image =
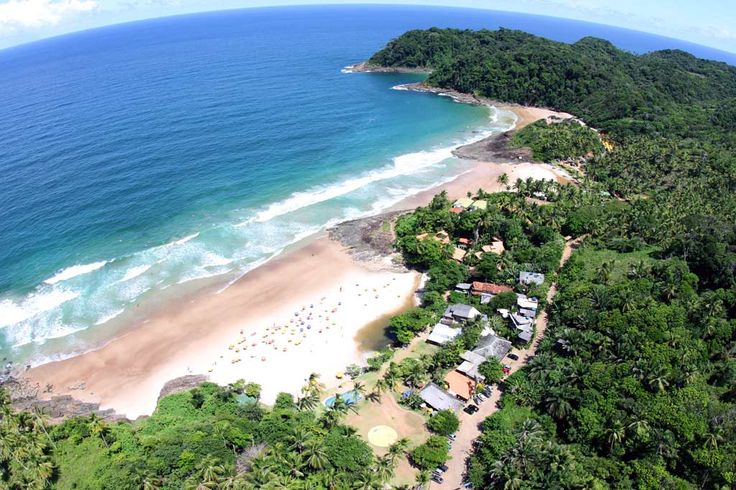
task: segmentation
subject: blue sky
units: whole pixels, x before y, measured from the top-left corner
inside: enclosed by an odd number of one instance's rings
[[[83,29],[142,19],[203,11],[251,7],[324,3],[338,4],[353,3],[374,3],[440,5],[494,9],[570,18],[624,27],[681,39],[736,53],[736,0],[471,0],[327,0],[88,0],[0,0],[0,48]]]

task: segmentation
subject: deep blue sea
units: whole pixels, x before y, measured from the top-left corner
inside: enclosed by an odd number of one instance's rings
[[[207,277],[224,286],[297,241],[336,222],[378,212],[406,196],[453,178],[468,169],[451,155],[452,147],[513,125],[512,114],[457,104],[443,97],[392,90],[396,84],[420,79],[414,75],[342,73],[342,67],[365,59],[391,39],[409,29],[430,27],[517,28],[569,43],[589,34],[609,39],[622,48],[637,52],[673,47],[736,64],[736,55],[651,35],[580,22],[490,11],[415,7],[335,6],[239,10],[153,20],[87,31],[0,51],[0,357],[39,362],[83,350],[127,321],[137,305],[177,293]]]

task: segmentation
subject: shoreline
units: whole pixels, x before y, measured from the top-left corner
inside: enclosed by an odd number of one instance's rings
[[[365,356],[364,329],[405,309],[413,299],[420,278],[418,273],[390,267],[386,250],[369,260],[354,255],[354,248],[337,242],[321,232],[287,248],[283,253],[249,272],[215,295],[206,288],[200,293],[191,294],[165,305],[142,321],[130,326],[98,348],[79,355],[34,367],[21,375],[25,382],[38,387],[36,395],[39,400],[50,400],[65,395],[130,418],[151,414],[166,382],[186,376],[204,375],[214,382],[226,384],[241,378],[262,384],[264,402],[272,402],[278,392],[286,391],[296,395],[310,372],[318,372],[329,387],[335,388],[342,383],[333,376],[351,363],[361,363]],[[383,213],[407,211],[428,203],[435,194],[444,190],[454,199],[481,188],[489,192],[504,190],[497,180],[505,172],[511,181],[531,177],[567,181],[569,177],[550,165],[521,162],[505,163],[465,160],[470,168],[449,181],[405,198]],[[514,111],[519,127],[549,115],[550,110],[495,104],[497,108]],[[40,386],[53,385],[53,391],[41,393]],[[293,365],[304,366],[304,372],[294,373]],[[316,307],[320,316],[305,316]],[[353,318],[367,319],[357,326]]]

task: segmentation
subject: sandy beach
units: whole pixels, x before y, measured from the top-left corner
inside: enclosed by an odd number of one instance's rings
[[[86,402],[100,403],[100,409],[111,409],[129,418],[150,414],[155,408],[160,391],[167,381],[190,374],[205,374],[212,381],[223,384],[242,379],[262,384],[262,400],[269,404],[282,390],[296,395],[310,373],[317,372],[329,387],[342,383],[335,375],[350,364],[363,362],[367,352],[361,351],[356,336],[364,325],[406,307],[410,302],[418,285],[419,275],[413,272],[380,271],[353,260],[344,248],[323,233],[254,270],[220,293],[207,292],[187,299],[164,305],[143,322],[99,349],[76,357],[35,367],[26,373],[26,378],[40,386],[53,385],[53,391],[38,396],[47,398],[64,394]],[[394,206],[394,210],[410,209],[425,204],[439,191],[446,190],[452,199],[481,188],[489,192],[502,190],[497,178],[505,172],[511,181],[528,178],[565,180],[565,175],[549,164],[468,162],[468,170],[450,182],[408,198]],[[519,117],[517,127],[549,115],[550,110],[510,107]]]

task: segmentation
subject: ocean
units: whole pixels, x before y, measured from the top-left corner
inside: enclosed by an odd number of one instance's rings
[[[656,36],[599,25],[518,14],[458,9],[378,6],[327,6],[238,10],[151,20],[82,32],[0,51],[0,354],[2,358],[35,364],[89,350],[141,316],[141,305],[152,307],[203,286],[219,290],[300,240],[337,222],[380,212],[407,196],[461,175],[468,168],[450,154],[455,146],[513,126],[511,113],[458,104],[445,97],[391,90],[398,84],[422,79],[419,75],[343,73],[342,67],[362,60],[407,29],[428,27],[517,28],[570,43],[588,34],[606,38],[625,49],[640,52],[664,48],[683,48],[700,56],[736,63],[736,55]]]

